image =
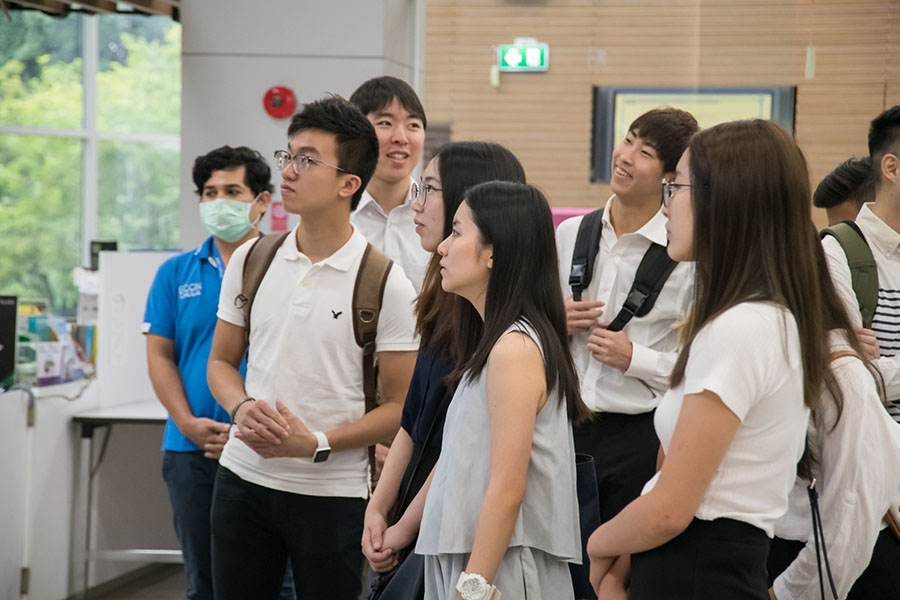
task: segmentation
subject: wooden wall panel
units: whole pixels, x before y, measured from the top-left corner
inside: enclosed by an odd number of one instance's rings
[[[600,206],[608,196],[608,185],[590,184],[591,94],[594,85],[696,86],[796,85],[796,137],[808,159],[813,186],[846,156],[865,154],[867,123],[884,108],[900,102],[900,1],[896,0],[455,0],[427,0],[424,101],[431,121],[450,123],[453,140],[488,139],[505,144],[521,158],[530,181],[542,188],[555,206]],[[550,45],[550,72],[543,74],[501,74],[500,87],[491,87],[489,76],[496,44],[510,43],[517,36],[534,37]],[[805,79],[806,46],[816,46],[815,77]]]
[[[900,104],[900,1],[892,0],[890,13],[886,17],[889,23],[887,36],[890,41],[885,50],[886,54],[885,58],[887,75],[887,83],[885,87],[885,106],[891,106]]]

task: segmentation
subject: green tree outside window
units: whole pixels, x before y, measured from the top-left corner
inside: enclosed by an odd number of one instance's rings
[[[12,23],[0,17],[0,293],[29,298],[45,298],[56,313],[73,314],[78,295],[72,280],[72,269],[81,264],[82,200],[82,19],[88,18],[74,14],[62,19],[48,17],[35,12],[14,11]],[[100,238],[118,240],[120,249],[177,247],[179,143],[128,139],[146,134],[177,136],[180,130],[180,26],[167,18],[113,15],[98,16],[99,66],[96,76],[99,167],[97,231]],[[29,129],[3,132],[2,127],[45,129],[42,135],[30,134]],[[45,135],[47,130],[72,131],[72,135]],[[105,132],[116,134],[114,139],[104,139]]]

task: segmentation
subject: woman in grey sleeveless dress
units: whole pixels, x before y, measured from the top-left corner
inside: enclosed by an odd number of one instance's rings
[[[384,547],[403,544],[419,531],[416,552],[425,556],[426,598],[433,599],[489,600],[499,591],[505,600],[532,598],[573,598],[568,562],[579,562],[581,553],[571,424],[585,416],[568,347],[563,302],[559,286],[551,213],[546,200],[538,190],[525,184],[493,182],[471,188],[455,216],[451,235],[440,244],[442,288],[469,300],[469,312],[460,316],[461,339],[470,339],[470,358],[450,376],[460,381],[446,417],[441,457],[431,477],[399,522],[385,532]],[[466,335],[480,319],[485,323],[481,337]]]

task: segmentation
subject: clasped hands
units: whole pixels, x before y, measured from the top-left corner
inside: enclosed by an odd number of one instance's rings
[[[565,299],[567,327],[569,335],[585,332],[589,332],[587,347],[595,360],[624,372],[630,367],[633,351],[633,346],[624,331],[608,331],[609,322],[598,322],[597,319],[603,316],[605,303],[601,301],[576,301],[570,296]]]
[[[188,420],[175,423],[181,432],[199,447],[203,449],[205,458],[218,459],[228,439],[230,425],[209,418],[192,416]]]
[[[316,438],[299,418],[281,400],[277,400],[274,410],[267,402],[261,401],[247,402],[241,406],[235,416],[235,423],[239,429],[234,435],[263,458],[286,457],[311,457],[318,446]]]
[[[382,573],[391,571],[399,564],[399,552],[409,546],[415,538],[416,532],[407,526],[402,518],[396,525],[388,527],[384,514],[370,506],[365,513],[364,528],[361,545],[363,552],[374,572]]]

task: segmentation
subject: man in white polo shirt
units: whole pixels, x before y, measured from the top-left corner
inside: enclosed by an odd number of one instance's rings
[[[610,186],[613,192],[604,209],[593,275],[581,301],[573,301],[569,281],[576,238],[583,216],[561,222],[556,234],[561,277],[573,358],[580,378],[583,402],[595,413],[593,420],[575,429],[575,451],[593,455],[598,480],[601,520],[606,522],[640,494],[643,486],[654,474],[659,443],[654,429],[653,415],[677,357],[678,333],[674,325],[687,314],[692,284],[692,266],[680,262],[669,275],[648,315],[633,318],[620,332],[606,329],[621,309],[635,279],[639,265],[652,243],[667,246],[666,221],[660,210],[663,177],[673,180],[676,164],[698,126],[692,114],[674,108],[654,109],[636,118],[625,137],[613,150]]]
[[[878,297],[870,329],[858,329],[860,340],[883,377],[886,396],[889,401],[888,409],[894,419],[900,421],[900,106],[895,106],[885,111],[871,122],[868,139],[869,153],[875,181],[875,202],[863,205],[855,221],[870,249],[876,264],[878,284]],[[860,307],[853,289],[847,257],[839,242],[833,236],[826,236],[822,242],[834,283],[854,324],[859,328],[862,324]]]
[[[362,560],[360,543],[368,485],[367,447],[396,433],[417,350],[413,309],[414,289],[396,263],[387,276],[375,345],[383,404],[365,413],[361,349],[355,341],[351,306],[355,282],[367,241],[348,219],[375,167],[379,145],[371,124],[355,106],[337,96],[306,104],[290,121],[287,150],[276,152],[276,162],[283,174],[282,196],[286,210],[302,217],[300,223],[278,249],[252,302],[246,382],[237,370],[246,347],[244,340],[245,316],[234,300],[241,294],[243,267],[250,243],[237,248],[225,272],[208,372],[209,387],[218,401],[231,415],[234,426],[223,451],[212,503],[213,589],[218,600],[277,597],[287,557],[291,562],[299,597],[355,600],[360,593]]]
[[[395,77],[383,76],[367,80],[348,99],[361,110],[373,125],[379,141],[378,162],[375,171],[351,217],[353,223],[373,245],[401,266],[417,291],[421,289],[430,254],[422,248],[419,236],[415,232],[411,175],[421,159],[427,123],[423,107],[415,91],[405,82]]]

